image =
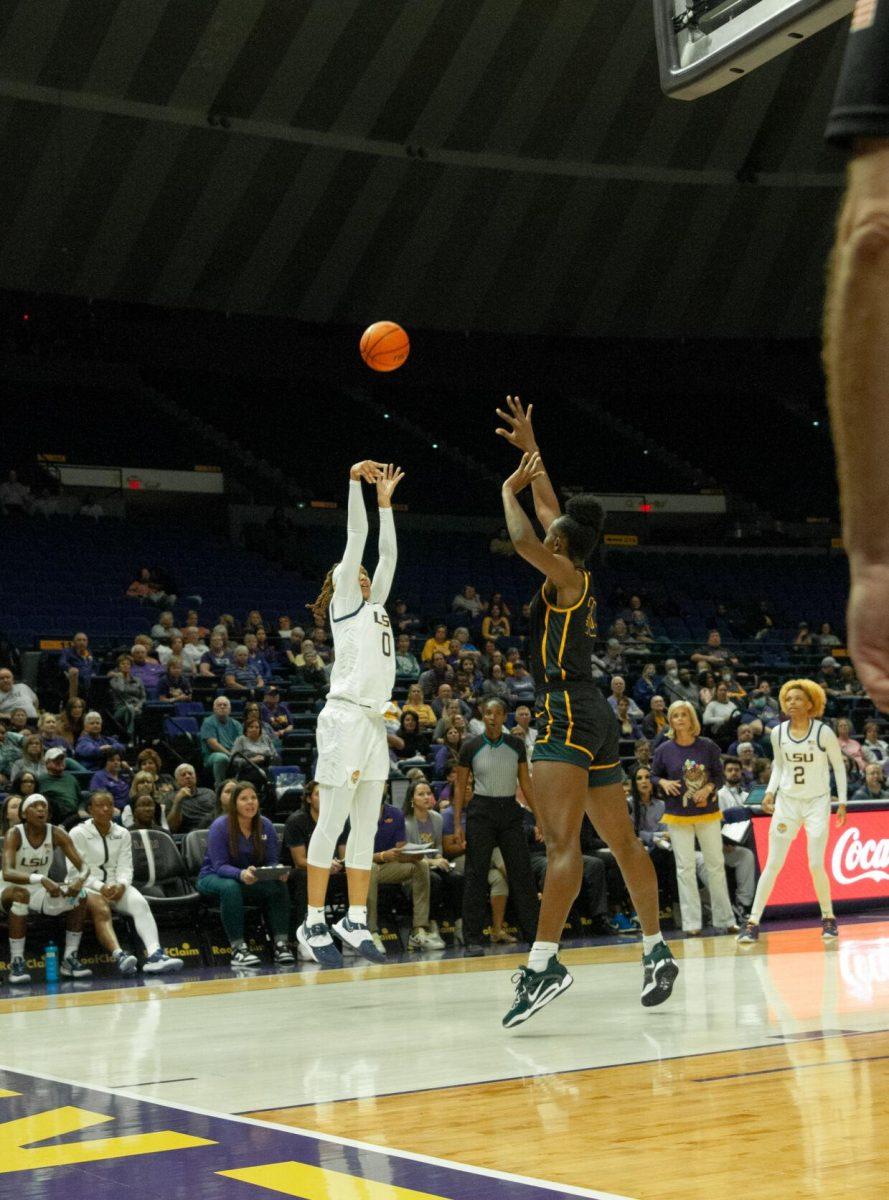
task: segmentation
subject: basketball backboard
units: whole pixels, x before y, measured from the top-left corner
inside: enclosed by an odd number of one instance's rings
[[[662,89],[671,97],[690,100],[720,88],[736,80],[851,12],[855,0],[653,0]]]

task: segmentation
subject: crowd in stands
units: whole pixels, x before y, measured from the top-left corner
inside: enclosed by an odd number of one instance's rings
[[[328,629],[288,614],[246,613],[241,622],[228,612],[204,623],[197,608],[183,609],[164,573],[141,567],[126,592],[133,602],[157,609],[151,632],[96,654],[86,632],[77,631],[38,682],[25,683],[9,666],[0,667],[0,786],[3,835],[19,825],[29,796],[44,796],[50,822],[68,832],[106,817],[124,836],[152,830],[168,834],[177,844],[194,831],[206,831],[196,890],[219,909],[236,968],[257,962],[244,937],[244,902],[265,909],[277,963],[292,962],[288,942],[306,910],[306,848],[317,817],[318,791],[312,782],[314,720],[328,689],[334,653]],[[824,687],[849,775],[852,802],[889,799],[889,756],[884,723],[873,709],[828,622],[800,623],[792,644],[760,654],[772,622],[767,604],[761,605],[749,638],[735,638],[726,609],[716,609],[712,630],[698,646],[679,645],[657,636],[640,595],[609,598],[611,615],[592,656],[593,669],[619,724],[629,812],[657,870],[664,916],[674,911],[685,932],[734,928],[752,903],[755,867],[749,841],[724,838],[722,828],[743,818],[761,797],[770,769],[770,730],[781,718],[776,696],[783,678],[808,673]],[[528,760],[541,729],[527,660],[528,604],[466,586],[432,617],[400,598],[390,608],[396,635],[396,686],[386,711],[392,790],[381,809],[369,906],[369,927],[379,936],[378,888],[403,891],[413,950],[441,949],[443,927],[461,938],[467,846],[454,822],[453,803],[464,747],[485,734],[487,708],[505,714],[506,732]],[[529,809],[521,812],[524,852],[507,849],[513,878],[496,838],[486,868],[492,943],[513,941],[506,917],[508,898],[539,893],[546,871],[546,849]],[[603,936],[635,928],[630,900],[607,849],[587,820],[582,833],[583,883],[576,907],[583,929]],[[703,821],[680,834],[662,818],[688,786],[689,755],[706,767],[707,784],[696,794]],[[0,489],[7,513],[28,502],[11,476]],[[331,874],[330,902],[342,902],[345,875],[338,860]],[[89,909],[110,946],[110,908]],[[256,868],[281,865],[280,877],[255,879]],[[473,782],[470,773],[461,807],[464,817]],[[431,854],[403,850],[424,843]]]

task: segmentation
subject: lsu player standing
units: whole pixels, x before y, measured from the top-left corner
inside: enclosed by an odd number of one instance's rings
[[[375,962],[385,961],[385,953],[377,947],[367,926],[367,898],[380,806],[390,764],[383,710],[390,700],[395,677],[395,648],[390,621],[384,607],[394,576],[397,554],[391,499],[403,474],[399,468],[365,459],[350,469],[346,550],[341,561],[330,570],[312,610],[317,624],[322,624],[329,612],[335,655],[327,700],[317,722],[318,761],[315,773],[320,792],[320,814],[307,851],[308,916],[296,932],[302,955],[328,966],[341,965],[342,958],[325,920],[325,901],[329,875],[339,836],[348,818],[350,826],[345,858],[349,898],[349,913],[333,927],[338,936],[366,959]],[[372,581],[361,562],[369,529],[362,492],[362,480],[376,485],[380,519],[379,561]]]
[[[827,941],[837,939],[838,931],[832,905],[829,880],[824,865],[831,805],[830,771],[833,767],[838,799],[837,826],[843,826],[846,816],[847,778],[841,750],[835,733],[822,718],[826,705],[826,694],[818,684],[808,679],[786,681],[779,693],[781,710],[790,717],[772,730],[773,766],[762,808],[773,815],[770,829],[768,858],[759,881],[747,925],[737,939],[742,944],[754,944],[759,938],[759,924],[770,894],[793,842],[802,827],[806,828],[809,868],[822,916],[822,937]]]

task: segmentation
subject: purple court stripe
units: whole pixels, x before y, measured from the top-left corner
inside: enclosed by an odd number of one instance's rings
[[[0,1098],[0,1129],[3,1124],[61,1108],[77,1108],[110,1116],[112,1120],[53,1140],[46,1144],[85,1144],[92,1140],[173,1131],[213,1143],[115,1159],[109,1155],[86,1163],[18,1170],[5,1176],[0,1163],[0,1195],[26,1200],[157,1200],[157,1196],[198,1197],[202,1200],[260,1200],[275,1193],[217,1173],[293,1161],[393,1187],[411,1189],[444,1200],[561,1200],[579,1196],[595,1200],[627,1200],[607,1193],[556,1185],[383,1149],[247,1119],[207,1113],[194,1108],[153,1101],[1,1068],[0,1087],[21,1094]],[[22,1134],[33,1147],[33,1131]]]

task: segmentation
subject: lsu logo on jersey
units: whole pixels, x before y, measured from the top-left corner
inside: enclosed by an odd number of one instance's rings
[[[587,637],[594,638],[597,636],[597,602],[595,597],[591,596],[588,600],[585,621],[585,633]]]
[[[798,751],[796,752],[788,753],[787,756],[788,761],[792,763],[814,763],[814,753],[810,751],[808,752]]]
[[[391,626],[390,620],[387,614],[376,609],[374,609],[374,619],[376,623],[387,628]]]

